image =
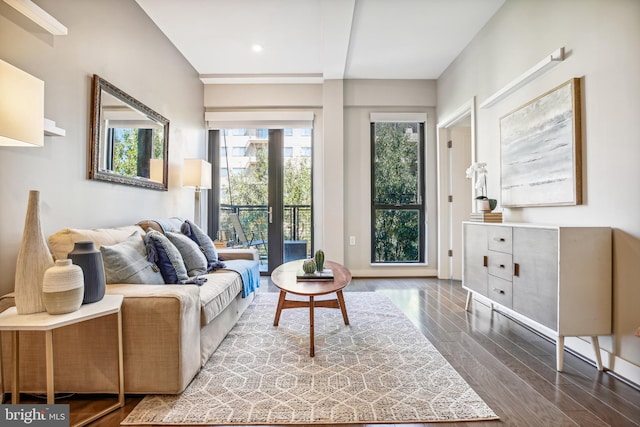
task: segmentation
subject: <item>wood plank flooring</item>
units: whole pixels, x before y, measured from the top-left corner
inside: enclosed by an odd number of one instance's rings
[[[474,301],[471,312],[464,311],[466,293],[458,280],[416,279],[354,279],[344,292],[381,292],[388,296],[412,321],[484,400],[500,417],[500,421],[464,423],[446,423],[447,426],[499,427],[504,426],[640,426],[640,391],[609,374],[598,372],[594,365],[565,352],[564,373],[555,371],[555,345],[500,313]],[[107,406],[112,400],[96,398],[74,398],[62,402],[72,404],[72,422]],[[143,397],[127,396],[125,407],[89,425],[95,427],[116,427]],[[265,279],[260,292],[278,292],[276,288]],[[24,404],[30,400],[25,395]],[[443,424],[423,424],[427,426]]]

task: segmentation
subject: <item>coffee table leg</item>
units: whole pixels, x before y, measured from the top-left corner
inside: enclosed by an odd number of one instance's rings
[[[310,357],[314,357],[314,296],[310,296],[309,298],[310,318]]]
[[[348,317],[345,303],[342,290],[340,290],[336,292],[340,307],[343,317],[345,325],[349,325],[349,321]]]
[[[285,291],[281,290],[274,320],[274,326],[278,326],[279,322],[279,320],[283,306],[285,301],[286,293]]]

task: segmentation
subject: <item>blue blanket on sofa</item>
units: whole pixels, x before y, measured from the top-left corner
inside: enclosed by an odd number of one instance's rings
[[[243,288],[242,297],[245,298],[257,289],[260,285],[260,276],[258,262],[251,260],[238,259],[234,260],[224,260],[225,265],[224,269],[234,271],[240,274],[243,284]]]

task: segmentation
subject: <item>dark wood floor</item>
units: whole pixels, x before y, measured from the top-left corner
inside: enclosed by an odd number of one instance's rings
[[[495,412],[500,416],[500,421],[444,424],[450,426],[497,427],[504,426],[640,426],[640,391],[606,373],[601,373],[591,364],[566,352],[564,373],[555,372],[555,345],[519,324],[479,303],[475,303],[470,313],[464,310],[466,294],[459,282],[433,279],[354,279],[344,292],[371,291],[384,293],[406,314]],[[125,407],[91,424],[95,427],[117,426],[142,398],[128,395]],[[108,404],[107,400],[84,400],[72,399],[72,422]],[[272,283],[261,287],[261,292],[277,292]]]

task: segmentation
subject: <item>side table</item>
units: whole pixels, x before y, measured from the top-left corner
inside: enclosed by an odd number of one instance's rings
[[[47,404],[55,404],[53,349],[53,330],[66,326],[117,313],[118,367],[118,402],[98,413],[73,425],[77,426],[83,426],[116,409],[124,406],[124,382],[122,328],[122,317],[121,308],[123,300],[123,295],[105,295],[103,299],[97,302],[83,305],[77,311],[65,314],[51,315],[45,312],[23,315],[17,314],[16,307],[11,307],[0,314],[0,331],[10,331],[12,336],[12,357],[13,361],[12,384],[12,404],[18,404],[20,399],[19,385],[19,331],[45,331],[46,362]],[[4,378],[0,378],[0,385],[3,399],[4,397]],[[2,375],[2,365],[0,356],[0,376]],[[0,355],[2,351],[0,339]]]

